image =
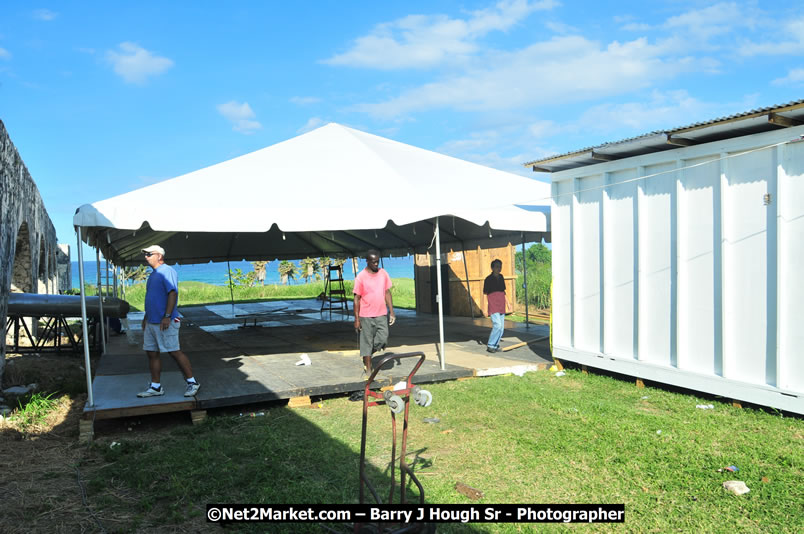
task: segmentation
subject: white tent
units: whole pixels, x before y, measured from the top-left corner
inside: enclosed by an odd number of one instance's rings
[[[73,220],[81,240],[103,252],[105,258],[120,266],[142,263],[141,248],[158,243],[166,249],[168,262],[193,263],[239,259],[255,260],[296,259],[310,256],[355,257],[374,247],[384,255],[401,255],[428,249],[435,243],[439,263],[441,244],[458,244],[463,248],[499,246],[510,241],[539,241],[550,236],[549,184],[485,167],[331,123],[325,126],[277,144],[182,176],[78,208]],[[444,365],[442,321],[441,361]]]

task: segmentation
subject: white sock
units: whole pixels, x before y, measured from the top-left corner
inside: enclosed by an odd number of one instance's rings
[[[196,379],[195,381],[194,377],[189,377],[191,378],[187,378],[186,381],[189,384],[194,384],[196,383]]]
[[[161,386],[161,383],[159,383],[151,382],[150,387],[156,390],[159,390]]]

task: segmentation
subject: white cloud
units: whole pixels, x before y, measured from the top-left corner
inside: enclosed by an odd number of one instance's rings
[[[755,13],[746,11],[735,3],[719,3],[702,9],[689,11],[677,16],[669,18],[664,24],[665,28],[672,30],[684,30],[705,41],[714,36],[730,32],[736,28],[753,26]]]
[[[686,51],[699,52],[703,50],[727,48],[731,49],[735,47],[733,40],[738,33],[743,34],[755,29],[763,19],[761,11],[749,5],[742,5],[732,2],[722,2],[700,9],[693,9],[668,18],[663,23],[651,24],[638,21],[632,16],[614,16],[614,22],[621,25],[621,30],[645,34],[649,32],[665,32],[670,35],[662,40],[668,49],[673,48],[679,53]],[[728,41],[726,42],[714,41],[719,37]]]
[[[465,158],[468,153],[476,153],[482,151],[491,149],[492,147],[499,146],[501,138],[501,131],[492,129],[473,132],[469,133],[468,138],[451,140],[437,148],[437,152],[454,155]]]
[[[492,8],[472,12],[466,19],[451,18],[445,15],[411,15],[392,22],[377,25],[370,34],[356,39],[351,49],[328,59],[323,62],[331,65],[370,68],[386,70],[409,68],[431,68],[447,62],[458,61],[477,52],[479,48],[475,41],[493,31],[506,31],[536,10],[552,9],[558,2],[547,0],[531,3],[526,0],[502,0]]]
[[[795,85],[804,84],[804,68],[796,68],[789,70],[788,75],[784,77],[775,79],[772,83],[775,85]]]
[[[327,124],[328,122],[318,117],[312,117],[300,128],[296,131],[300,134],[306,133]]]
[[[261,124],[254,119],[257,117],[247,102],[239,103],[235,101],[231,101],[217,106],[219,113],[233,124],[233,130],[245,134],[250,134],[262,128]]]
[[[0,59],[9,60],[11,59],[12,55],[9,51],[1,47],[0,48]]]
[[[642,32],[648,31],[653,28],[648,24],[642,23],[629,23],[622,26],[622,29],[627,31]]]
[[[567,128],[571,130],[593,130],[603,132],[611,132],[624,129],[628,131],[626,135],[642,135],[656,130],[671,129],[689,124],[701,117],[707,117],[717,112],[712,104],[702,102],[689,95],[685,90],[664,92],[654,91],[649,100],[614,104],[607,103],[589,108]]]
[[[528,127],[528,133],[536,139],[544,138],[548,138],[555,134],[559,129],[561,127],[551,120],[538,120],[531,123]]]
[[[315,97],[303,97],[295,96],[290,99],[290,102],[298,105],[303,106],[319,103],[321,102],[321,98]]]
[[[522,173],[521,163],[543,158],[597,144],[637,136],[658,130],[675,128],[716,116],[722,116],[752,107],[753,103],[747,100],[742,102],[709,102],[696,99],[683,90],[665,92],[653,91],[643,99],[603,104],[589,108],[575,116],[563,114],[560,124],[549,119],[536,117],[528,118],[524,117],[514,118],[508,123],[498,125],[492,128],[466,133],[463,138],[455,139],[441,146],[438,151],[503,170]],[[506,147],[506,153],[499,153],[499,147]],[[553,144],[558,139],[562,139],[563,145]],[[523,174],[533,176],[532,171],[528,170]]]
[[[579,36],[564,36],[534,44],[522,50],[509,53],[500,53],[458,75],[422,85],[383,102],[356,105],[354,109],[380,117],[395,117],[416,111],[443,108],[478,111],[512,109],[533,106],[554,105],[592,98],[596,99],[636,91],[681,73],[701,69],[700,65],[688,57],[671,56],[664,45],[653,45],[643,38],[623,43],[613,42],[604,47],[598,43]]]
[[[774,27],[782,37],[780,40],[759,43],[747,42],[741,46],[739,52],[745,56],[768,55],[780,55],[799,54],[804,53],[804,17],[800,17],[784,24],[779,28]]]
[[[550,22],[546,22],[545,25],[548,29],[557,34],[577,34],[581,33],[580,29],[574,26],[559,22],[552,21]]]
[[[33,11],[33,17],[38,20],[45,21],[51,21],[55,19],[58,15],[57,13],[47,9],[37,9]]]
[[[119,45],[119,51],[107,51],[106,58],[112,65],[115,72],[123,78],[126,83],[144,84],[149,77],[161,74],[173,66],[174,62],[168,58],[154,55],[149,51],[134,43],[124,42]]]

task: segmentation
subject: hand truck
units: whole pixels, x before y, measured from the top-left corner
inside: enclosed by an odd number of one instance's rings
[[[375,365],[365,384],[363,399],[362,429],[359,472],[359,504],[366,504],[364,499],[365,487],[369,490],[377,504],[383,504],[379,495],[366,476],[365,466],[367,423],[368,407],[385,404],[391,412],[392,442],[390,470],[391,485],[387,503],[393,504],[396,485],[395,471],[397,438],[396,415],[404,412],[401,451],[399,459],[400,480],[399,484],[400,492],[399,504],[407,504],[406,489],[406,477],[409,477],[419,490],[419,504],[424,504],[425,500],[424,488],[406,462],[406,453],[409,410],[411,398],[418,406],[427,407],[432,403],[432,393],[413,384],[413,377],[425,360],[425,354],[421,351],[401,354],[387,354]],[[378,392],[370,390],[370,386],[378,372],[389,362],[413,357],[419,358],[405,381],[405,388]],[[402,524],[372,523],[355,523],[354,532],[358,534],[380,534],[425,533],[430,534],[435,532],[435,524],[421,523]]]

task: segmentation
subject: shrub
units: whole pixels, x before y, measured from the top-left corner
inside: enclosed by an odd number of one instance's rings
[[[551,308],[551,295],[550,289],[552,277],[551,264],[551,250],[544,245],[540,243],[532,245],[526,250],[527,268],[527,291],[522,290],[517,292],[517,301],[521,304],[525,304],[525,294],[527,293],[527,304],[540,308]],[[515,257],[518,288],[523,288],[524,282],[522,258],[522,252],[517,252]]]

